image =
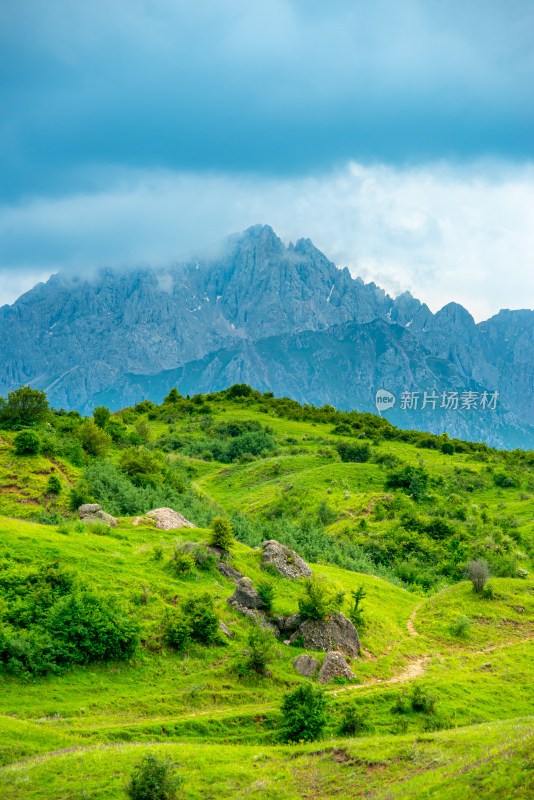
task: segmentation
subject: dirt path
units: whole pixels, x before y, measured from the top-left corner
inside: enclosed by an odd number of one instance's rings
[[[45,753],[34,756],[0,767],[0,772],[20,769],[27,765],[36,764],[49,758],[64,754],[81,753],[120,747],[142,746],[147,745],[151,747],[163,744],[167,744],[170,742],[120,742],[116,743],[99,744],[87,746],[74,746]]]
[[[53,458],[49,458],[50,461],[71,487],[73,484],[71,480],[67,474],[64,470],[62,466],[58,461]]]
[[[406,683],[422,676],[426,670],[430,655],[425,655],[412,660],[402,671],[386,679],[374,678],[362,684],[343,686],[327,689],[327,693],[336,696],[342,692],[352,692],[374,687]],[[49,758],[64,754],[88,752],[120,747],[145,746],[158,746],[172,742],[116,742],[118,743],[100,744],[85,746],[75,746],[37,755],[0,767],[0,772],[20,769],[27,765],[34,764]],[[534,636],[526,638],[491,646],[477,651],[465,651],[470,655],[481,655],[511,646],[529,642],[534,640]],[[210,714],[232,713],[232,709],[214,709],[196,712],[185,715],[179,719],[189,719]],[[255,707],[256,713],[260,714],[274,709],[274,705]],[[417,607],[413,612],[407,624],[408,629],[417,611]],[[418,636],[417,631],[413,635]]]
[[[430,656],[423,656],[412,661],[399,673],[387,679],[374,678],[362,684],[354,685],[350,685],[329,690],[327,692],[336,695],[338,692],[363,690],[370,687],[404,683],[415,679],[423,675],[426,669],[427,662],[429,661]]]
[[[419,635],[414,626],[414,622],[418,611],[423,603],[421,603],[415,607],[412,612],[407,622],[407,629],[410,636],[414,637],[418,637]]]

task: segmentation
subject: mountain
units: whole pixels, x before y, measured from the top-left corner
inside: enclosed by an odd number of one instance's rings
[[[207,255],[161,269],[103,269],[82,277],[58,274],[0,310],[0,394],[26,382],[46,390],[55,405],[89,410],[105,398],[113,409],[155,393],[159,397],[176,383],[183,392],[205,391],[239,381],[309,402],[374,410],[375,392],[383,387],[398,396],[395,407],[386,413],[399,424],[489,441],[498,445],[534,447],[534,410],[529,402],[534,388],[534,311],[504,311],[478,325],[463,307],[451,302],[435,314],[407,292],[394,299],[374,284],[353,278],[347,269],[339,269],[306,238],[286,247],[269,226],[257,225],[231,237]],[[420,407],[424,392],[447,392],[500,393],[496,411],[462,413],[456,409]],[[401,409],[401,392],[420,392],[419,408]]]

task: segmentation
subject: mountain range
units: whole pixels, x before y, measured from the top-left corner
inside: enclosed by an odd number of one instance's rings
[[[101,269],[83,276],[58,273],[20,297],[14,304],[0,308],[0,395],[25,383],[46,390],[53,405],[89,412],[98,403],[117,409],[149,397],[159,402],[174,384],[183,394],[213,391],[241,382],[304,402],[375,411],[376,392],[383,389],[395,396],[395,405],[382,412],[395,424],[484,441],[496,446],[534,448],[534,311],[504,310],[478,325],[463,306],[451,302],[435,313],[407,292],[394,299],[373,283],[366,283],[335,265],[306,238],[286,246],[268,225],[257,225],[231,237],[207,255],[162,268]]]

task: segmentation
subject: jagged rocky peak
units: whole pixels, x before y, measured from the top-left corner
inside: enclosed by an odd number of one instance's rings
[[[475,321],[471,314],[461,305],[455,302],[450,302],[441,308],[436,314],[434,318],[436,327],[442,325],[460,327],[471,330],[475,328]]]

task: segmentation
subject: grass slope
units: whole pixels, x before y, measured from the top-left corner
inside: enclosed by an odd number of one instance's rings
[[[122,513],[117,528],[97,531],[70,523],[68,488],[86,480],[83,468],[53,454],[16,458],[10,432],[2,432],[0,444],[0,559],[4,569],[36,570],[55,561],[98,595],[112,600],[141,626],[141,646],[130,661],[97,663],[40,678],[0,675],[0,795],[6,798],[121,798],[132,767],[144,752],[168,753],[185,778],[184,798],[411,797],[468,798],[474,791],[482,798],[528,798],[534,791],[534,697],[531,690],[534,647],[534,580],[516,577],[518,568],[529,573],[533,554],[532,497],[534,470],[528,454],[470,450],[447,454],[423,444],[352,430],[339,433],[340,418],[312,409],[296,420],[294,411],[257,396],[231,398],[222,394],[201,399],[201,414],[184,405],[131,409],[112,417],[124,438],[110,447],[105,462],[120,469],[124,453],[142,433],[148,453],[166,452],[167,469],[184,477],[172,505],[205,525],[216,512],[232,515],[238,537],[232,565],[257,583],[268,577],[275,587],[274,614],[295,613],[302,590],[299,582],[264,573],[257,545],[265,538],[284,538],[313,554],[312,571],[347,592],[364,586],[363,656],[351,663],[356,680],[328,685],[329,722],[323,743],[287,746],[279,742],[279,705],[288,691],[305,681],[291,665],[303,649],[278,642],[268,676],[239,677],[236,668],[247,646],[249,623],[226,603],[235,586],[211,566],[179,577],[168,564],[177,543],[204,540],[210,533],[203,527],[164,532]],[[189,597],[208,594],[233,637],[210,647],[195,642],[181,655],[165,645],[162,632],[167,611]],[[207,451],[211,441],[229,442],[219,431],[233,422],[268,425],[275,449],[223,463]],[[447,563],[461,564],[461,556],[485,555],[492,565],[493,597],[476,596],[470,584],[447,571]],[[410,466],[424,469],[430,482],[420,498],[385,485],[392,470]],[[368,727],[357,737],[340,737],[339,728],[345,708],[355,702]],[[336,446],[342,441],[369,443],[370,459],[362,463],[341,461]],[[413,710],[410,704],[416,686],[436,705],[433,715]],[[65,487],[59,498],[47,497],[44,487],[53,469]],[[463,636],[456,629],[459,614],[469,619]],[[157,477],[156,486],[170,485],[169,470]],[[513,477],[511,485],[502,485],[501,472]],[[432,528],[437,517],[450,527]],[[120,501],[118,489],[105,506]]]

